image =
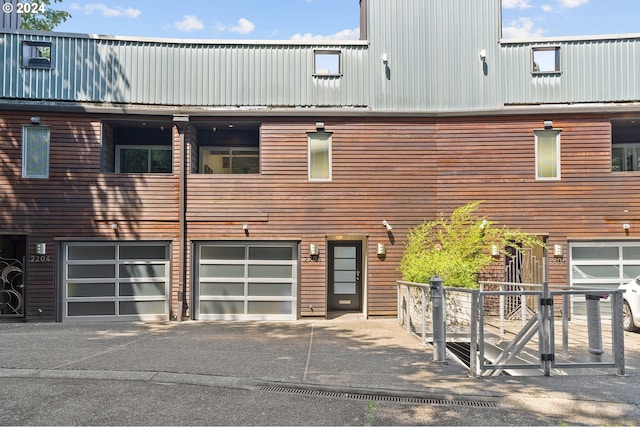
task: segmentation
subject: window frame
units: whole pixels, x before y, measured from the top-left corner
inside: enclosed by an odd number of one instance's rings
[[[173,174],[173,151],[171,145],[142,145],[138,144],[134,145],[124,144],[117,144],[114,146],[115,156],[115,174],[134,174],[138,173],[143,174]],[[121,169],[121,151],[124,149],[147,149],[149,153],[153,150],[169,151],[171,154],[171,171],[167,172],[153,172],[150,170],[151,166],[151,156],[149,156],[147,165],[148,167],[146,172],[123,172]]]
[[[50,70],[52,67],[52,42],[42,41],[23,40],[21,45],[22,49],[22,59],[21,63],[23,68]],[[49,53],[48,57],[42,55],[42,48],[49,48]],[[38,52],[38,55],[32,56],[29,52]]]
[[[221,175],[225,176],[230,175],[259,175],[261,172],[261,167],[260,163],[261,157],[260,147],[248,146],[199,146],[199,158],[198,173],[205,175]],[[221,151],[225,150],[228,151],[229,161],[229,173],[220,172],[208,173],[204,172],[204,169],[203,152],[207,150],[216,150]],[[251,173],[233,173],[233,151],[250,151],[255,152],[258,160],[258,171]]]
[[[342,50],[322,49],[313,50],[314,54],[313,71],[313,76],[318,77],[342,77]],[[325,71],[324,69],[319,69],[319,62],[318,60],[320,56],[337,56],[337,70],[334,71],[330,68]]]
[[[51,135],[50,126],[44,125],[37,125],[23,125],[22,144],[22,178],[35,179],[49,179],[50,160],[51,140]],[[46,154],[44,160],[45,166],[41,169],[47,169],[43,174],[35,174],[29,173],[30,169],[29,164],[30,160],[27,155],[29,152],[29,145],[30,143],[28,134],[30,129],[46,130]]]
[[[535,174],[536,180],[543,181],[556,181],[561,180],[561,135],[562,129],[552,128],[550,129],[538,129],[534,130],[535,140]],[[555,170],[556,172],[553,177],[541,176],[540,171],[541,164],[539,144],[540,142],[540,135],[543,133],[551,133],[555,134]]]
[[[312,132],[307,132],[307,140],[308,144],[307,151],[307,164],[308,182],[331,182],[333,178],[332,170],[333,168],[332,157],[332,149],[333,145],[332,140],[333,133],[325,131],[316,131]],[[312,176],[312,136],[322,135],[320,134],[328,136],[326,141],[327,145],[328,163],[328,176],[325,178],[316,178]]]
[[[533,75],[556,75],[561,74],[560,46],[533,46],[531,49],[531,71]],[[536,62],[536,52],[555,52],[555,58],[554,69],[540,69],[540,61]]]
[[[611,120],[611,133],[610,156],[611,173],[635,173],[640,172],[640,120],[634,118],[629,119],[619,119]],[[622,168],[619,170],[614,170],[614,149],[623,150],[623,155],[621,159],[621,164]],[[630,156],[634,164],[635,168],[627,169],[628,162],[627,161]]]

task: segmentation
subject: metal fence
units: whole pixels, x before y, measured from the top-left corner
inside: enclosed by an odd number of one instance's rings
[[[495,282],[482,282],[479,290],[450,287],[443,287],[444,314],[440,322],[434,309],[434,292],[438,290],[432,285],[399,281],[397,285],[398,299],[398,321],[407,331],[419,337],[423,344],[434,344],[434,360],[440,361],[439,340],[446,341],[447,357],[459,359],[468,366],[470,375],[479,376],[506,374],[513,375],[567,375],[571,373],[589,374],[594,373],[593,369],[614,368],[619,375],[624,375],[624,337],[622,323],[622,290],[568,287],[550,287],[546,284],[530,284]],[[574,299],[586,301],[587,311],[585,316],[571,316]]]

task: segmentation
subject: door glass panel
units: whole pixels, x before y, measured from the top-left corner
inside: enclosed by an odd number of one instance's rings
[[[619,278],[620,273],[619,271],[619,267],[614,265],[589,266],[583,265],[579,265],[577,266],[573,266],[573,272],[574,278],[580,279],[603,278]]]
[[[115,265],[111,264],[106,265],[96,264],[91,264],[87,265],[68,265],[68,277],[71,279],[89,279],[94,278],[98,279],[103,278],[115,278]]]
[[[74,283],[72,282],[67,285],[68,298],[95,297],[115,297],[115,283]]]
[[[619,260],[618,247],[572,247],[572,260],[592,260],[596,261],[609,260]]]
[[[159,296],[165,296],[165,284],[161,282],[154,282],[152,283],[120,283],[119,290],[120,296],[132,296],[136,297]]]
[[[248,306],[248,314],[253,314],[276,315],[280,314],[285,315],[292,313],[292,301],[249,301]]]
[[[129,265],[121,265],[119,270],[120,274],[120,278],[140,278],[161,277],[165,276],[165,264],[131,264]]]
[[[334,274],[334,280],[337,282],[355,282],[356,280],[356,272],[354,271],[335,271]]]
[[[292,260],[292,247],[249,247],[249,260]]]
[[[243,264],[235,265],[226,265],[222,264],[216,265],[208,265],[204,264],[206,265],[202,265],[200,271],[201,277],[214,278],[244,278],[245,274]]]
[[[218,301],[200,300],[200,313],[203,314],[244,314],[244,301]]]
[[[334,249],[334,258],[355,258],[356,256],[356,248],[352,246],[343,247],[339,247],[337,245]]]
[[[632,279],[637,277],[640,276],[640,266],[636,265],[625,265],[627,266],[623,266],[623,277],[627,279]]]
[[[68,302],[68,316],[111,316],[115,315],[115,301],[103,301],[99,302]]]
[[[244,296],[244,283],[217,283],[201,282],[200,287],[200,296]]]
[[[292,278],[292,265],[249,265],[249,278]]]
[[[227,246],[201,246],[201,259],[206,260],[245,260],[245,247]]]
[[[165,313],[165,307],[166,305],[164,301],[119,301],[119,315],[147,315],[156,314],[161,315]]]
[[[292,296],[292,283],[249,283],[249,296]]]
[[[120,246],[120,250],[119,255],[120,259],[127,260],[145,260],[149,259],[158,260],[166,260],[166,246],[159,246],[155,245],[151,246],[135,246]]]
[[[334,294],[342,294],[342,295],[346,294],[351,295],[356,294],[356,286],[355,282],[335,282],[334,285]]]
[[[115,246],[68,246],[68,260],[115,260]]]
[[[356,270],[356,259],[354,258],[352,259],[335,259],[334,262],[334,268],[337,270]]]

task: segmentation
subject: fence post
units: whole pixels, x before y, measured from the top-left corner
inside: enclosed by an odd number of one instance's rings
[[[600,295],[588,294],[585,295],[586,301],[587,317],[589,357],[589,362],[602,362],[602,355],[604,352],[602,342],[601,315],[600,310]]]
[[[432,307],[433,337],[433,357],[435,362],[444,362],[446,359],[446,337],[445,318],[444,313],[445,309],[444,304],[444,294],[443,281],[440,277],[436,276],[431,278],[430,283],[430,288]]]

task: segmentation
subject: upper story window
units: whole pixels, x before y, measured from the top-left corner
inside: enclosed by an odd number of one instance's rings
[[[560,47],[550,46],[552,47],[532,47],[532,74],[556,74],[561,72],[560,65]]]
[[[332,181],[332,133],[323,130],[315,132],[308,132],[308,177],[309,181]]]
[[[314,75],[319,76],[340,76],[342,72],[341,67],[341,52],[338,50],[316,50],[314,53]]]
[[[197,127],[197,139],[199,148],[198,155],[198,172],[202,174],[260,174],[260,162],[259,123],[249,122],[238,122],[236,123],[216,123],[208,127]]]
[[[28,68],[32,68],[51,69],[51,42],[31,41],[22,41],[22,66]]]
[[[560,129],[546,128],[539,130],[535,130],[535,158],[536,180],[559,180],[561,176],[561,161],[560,138]]]
[[[22,178],[43,178],[45,179],[49,177],[50,135],[50,129],[48,126],[36,125],[23,125],[22,170]]]
[[[102,160],[102,171],[120,173],[172,173],[172,123],[148,122],[137,123],[131,122],[129,123],[103,123]]]
[[[611,121],[612,131],[611,158],[612,166],[612,172],[619,172],[640,171],[640,119],[628,119],[624,120],[615,120]]]

